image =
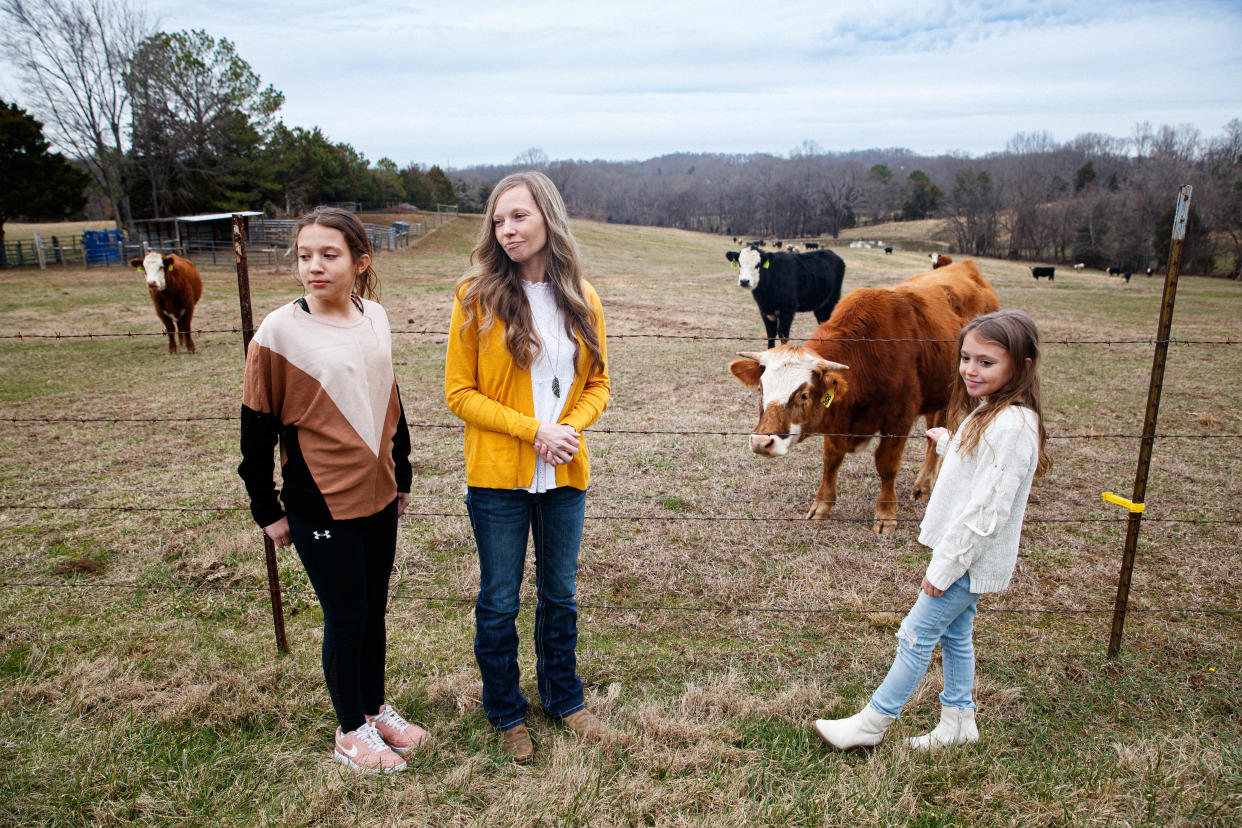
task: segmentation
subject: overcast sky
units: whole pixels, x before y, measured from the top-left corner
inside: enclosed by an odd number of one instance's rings
[[[608,2],[369,2],[257,0],[146,0],[151,15],[165,31],[196,28],[230,39],[264,81],[286,94],[281,116],[288,126],[320,126],[332,141],[346,141],[368,158],[460,167],[509,161],[528,148],[541,148],[551,159],[641,159],[675,151],[784,154],[808,139],[831,151],[903,146],[921,154],[956,152],[978,155],[1001,150],[1016,132],[1047,131],[1060,143],[1087,131],[1129,137],[1136,123],[1191,124],[1207,136],[1219,135],[1226,121],[1242,117],[1242,2],[1232,0],[934,2],[930,0],[747,2],[683,0]],[[15,81],[0,80],[0,93],[23,102]]]

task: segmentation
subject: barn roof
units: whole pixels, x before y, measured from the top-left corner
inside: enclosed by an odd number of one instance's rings
[[[216,221],[230,219],[235,214],[247,217],[261,216],[265,214],[259,211],[237,211],[231,212],[170,217],[141,220],[138,222],[166,222],[170,221],[185,222],[199,222]]]

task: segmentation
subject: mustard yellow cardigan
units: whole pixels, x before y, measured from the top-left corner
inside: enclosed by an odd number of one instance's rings
[[[530,486],[537,462],[533,444],[540,422],[533,417],[534,406],[530,373],[515,366],[504,344],[505,325],[498,319],[480,344],[477,320],[463,330],[464,314],[459,298],[455,298],[445,364],[445,391],[448,408],[466,424],[464,443],[468,486],[507,489]],[[605,366],[602,372],[586,377],[591,358],[588,349],[580,344],[575,374],[560,421],[582,434],[603,413],[610,395],[602,304],[594,288],[583,282],[584,294],[594,309],[599,343]],[[589,456],[585,436],[572,460],[555,468],[556,485],[586,490],[589,482]]]

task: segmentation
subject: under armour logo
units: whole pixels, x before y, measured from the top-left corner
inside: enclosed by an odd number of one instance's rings
[[[317,531],[313,531],[313,536],[315,540],[324,539],[331,539],[330,531],[326,530],[322,532]]]

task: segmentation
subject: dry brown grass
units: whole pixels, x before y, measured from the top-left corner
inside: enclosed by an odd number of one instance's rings
[[[882,676],[927,558],[914,539],[920,505],[901,503],[899,531],[881,539],[869,531],[877,484],[869,456],[846,458],[836,521],[812,525],[799,519],[818,482],[820,457],[814,440],[775,462],[748,453],[745,436],[757,413],[752,394],[726,373],[733,352],[761,345],[759,314],[723,258],[729,240],[684,232],[580,222],[574,225],[607,312],[614,397],[589,439],[594,473],[580,572],[580,666],[592,708],[631,738],[624,752],[586,750],[554,723],[532,711],[538,760],[522,770],[505,763],[480,709],[470,603],[477,581],[474,547],[463,513],[460,432],[443,403],[442,358],[452,288],[477,228],[465,218],[378,262],[413,441],[417,498],[402,525],[390,612],[389,698],[435,733],[435,744],[394,780],[343,775],[330,760],[331,712],[319,672],[320,614],[294,553],[280,553],[292,655],[274,658],[260,547],[236,478],[236,421],[8,423],[0,463],[0,582],[57,584],[57,588],[0,587],[0,777],[8,780],[0,824],[638,824],[1045,825],[1234,824],[1242,815],[1238,726],[1239,616],[1167,612],[1131,616],[1120,661],[1103,658],[1124,528],[1099,492],[1130,493],[1138,440],[1145,400],[1150,345],[1057,345],[1058,340],[1147,338],[1154,333],[1161,286],[1140,276],[1128,285],[1088,272],[1035,283],[1021,264],[980,262],[1005,304],[1031,311],[1049,341],[1043,375],[1055,469],[1034,488],[1020,567],[1008,593],[984,598],[977,634],[981,745],[949,755],[912,756],[900,741],[933,723],[940,675],[935,664],[889,741],[868,755],[829,755],[805,730],[812,717],[853,713]],[[234,333],[201,334],[198,356],[166,357],[162,336],[0,342],[0,417],[234,417],[243,355]],[[1137,608],[1240,609],[1238,440],[1182,437],[1157,441],[1132,601]],[[159,332],[141,283],[122,270],[0,273],[2,332]],[[1242,434],[1241,350],[1236,346],[1173,346],[1159,428],[1169,434]],[[1238,338],[1242,285],[1186,278],[1180,287],[1174,333],[1180,339]],[[847,288],[894,283],[924,267],[923,253],[844,249]],[[234,277],[209,270],[196,325],[216,331],[239,324]],[[295,294],[287,272],[252,274],[257,318]],[[523,673],[534,696],[529,607],[521,618]],[[920,457],[909,447],[898,490],[905,497]],[[188,511],[84,511],[101,506],[180,508]],[[793,335],[809,336],[814,319],[800,314]]]
[[[41,222],[5,222],[3,229],[5,242],[30,241],[34,239],[34,233],[38,232],[43,240],[48,241],[53,234],[63,238],[80,237],[83,232],[89,230],[104,230],[115,229],[115,222],[94,220],[92,221]]]

